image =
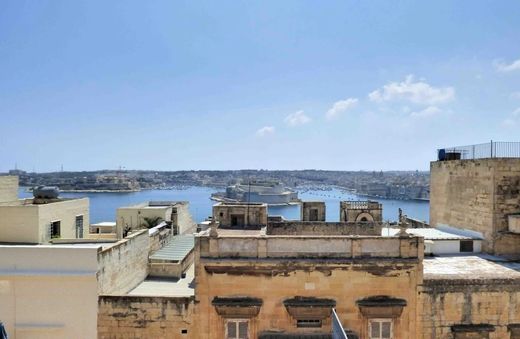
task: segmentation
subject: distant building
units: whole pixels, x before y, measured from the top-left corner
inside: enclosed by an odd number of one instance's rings
[[[233,203],[221,202],[213,205],[213,220],[219,223],[221,228],[259,228],[267,225],[268,215],[267,204],[263,203]]]
[[[122,238],[124,234],[129,231],[144,228],[148,228],[156,225],[163,221],[170,224],[175,234],[183,234],[197,231],[196,230],[197,225],[192,219],[189,209],[189,203],[184,201],[151,201],[125,207],[121,207],[117,209],[116,224],[116,230],[118,238]],[[156,223],[152,226],[150,223]]]
[[[286,187],[282,184],[278,182],[260,181],[250,181],[252,182],[233,185],[226,188],[225,194],[220,193],[214,196],[219,197],[232,201],[239,202],[262,203],[265,203],[269,205],[280,205],[298,202],[298,193]]]
[[[382,214],[382,204],[375,201],[344,201],[340,202],[340,222],[382,222],[383,219]]]
[[[300,216],[302,221],[326,221],[326,206],[324,202],[318,201],[302,201],[300,210],[301,216]]]

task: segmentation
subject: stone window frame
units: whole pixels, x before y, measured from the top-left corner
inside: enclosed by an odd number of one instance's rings
[[[371,339],[393,339],[393,332],[394,328],[393,319],[391,318],[371,318],[369,319],[368,320],[368,338]],[[382,324],[385,323],[390,323],[390,336],[388,337],[383,337],[382,330]],[[372,325],[373,323],[377,323],[379,324],[380,332],[379,336],[373,336],[372,331]]]
[[[225,338],[228,339],[249,339],[250,337],[250,319],[244,318],[226,318],[225,321]],[[230,324],[231,323],[235,323],[236,335],[237,336],[230,337],[228,331],[228,324]],[[240,336],[240,329],[239,324],[241,323],[246,323],[247,328],[246,329],[246,337]]]

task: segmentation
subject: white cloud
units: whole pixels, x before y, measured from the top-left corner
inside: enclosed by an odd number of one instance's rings
[[[326,118],[329,120],[333,119],[337,117],[343,112],[348,110],[351,109],[356,106],[358,102],[358,98],[348,98],[348,99],[335,102],[332,107],[326,113]]]
[[[515,99],[520,99],[520,91],[516,91],[518,92],[514,92],[510,94],[510,98]]]
[[[520,107],[519,107],[510,114],[510,117],[506,118],[502,123],[505,127],[514,127],[518,125],[520,125]]]
[[[262,137],[267,135],[274,134],[275,130],[276,129],[272,126],[264,126],[256,131],[256,135]]]
[[[311,121],[311,118],[306,115],[305,115],[303,110],[301,110],[294,113],[288,115],[284,120],[284,122],[290,126],[294,126],[301,125],[305,124]]]
[[[455,89],[452,87],[434,87],[422,80],[415,81],[414,76],[409,74],[403,82],[392,82],[385,85],[381,88],[371,92],[368,96],[370,100],[375,102],[394,101],[408,101],[415,104],[428,105],[433,105],[445,103],[451,101],[455,98]]]
[[[426,118],[440,114],[442,111],[442,110],[435,106],[428,106],[428,107],[420,111],[416,111],[411,113],[410,116],[416,118]]]
[[[505,63],[501,61],[496,61],[495,60],[494,65],[497,71],[502,72],[510,72],[520,70],[520,59],[518,59],[509,64]]]

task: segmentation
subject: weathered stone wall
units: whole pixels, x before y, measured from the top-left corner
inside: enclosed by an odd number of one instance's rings
[[[178,227],[178,234],[184,234],[193,233],[196,231],[197,225],[193,219],[189,210],[189,202],[183,202],[177,204],[172,208],[177,210],[177,217],[176,223]]]
[[[214,260],[202,259],[196,267],[196,288],[198,331],[200,338],[224,338],[225,318],[220,316],[211,302],[215,297],[225,297],[242,296],[261,299],[262,305],[258,315],[250,319],[250,337],[255,338],[259,335],[268,331],[274,331],[284,333],[331,333],[330,317],[324,318],[322,328],[297,328],[296,319],[290,315],[284,305],[285,300],[299,296],[333,299],[336,303],[336,311],[344,327],[354,331],[362,338],[368,338],[368,319],[362,315],[356,303],[360,299],[373,296],[382,295],[405,299],[407,304],[399,317],[394,320],[394,338],[417,338],[416,328],[417,282],[421,281],[422,273],[419,262],[415,260],[383,261],[364,259],[354,262],[324,260],[320,261],[257,261],[253,264],[229,260]]]
[[[98,253],[98,294],[121,294],[126,293],[135,287],[145,279],[148,273],[149,239],[148,230],[141,230],[130,235],[115,245],[104,250]]]
[[[423,258],[424,252],[424,240],[420,237],[408,237],[400,238],[396,237],[366,236],[336,236],[332,237],[320,236],[307,236],[303,237],[287,236],[270,236],[258,237],[244,236],[222,237],[217,238],[204,236],[195,238],[195,247],[201,257],[224,258],[325,258],[365,258],[369,257],[386,258]]]
[[[0,176],[0,203],[15,201],[18,199],[18,176]]]
[[[509,252],[507,248],[495,248],[495,239],[499,232],[507,232],[507,215],[520,212],[520,159],[493,158],[489,159],[443,161],[432,162],[430,168],[430,224],[434,227],[441,225],[446,225],[473,230],[482,233],[484,237],[483,248],[484,252]]]
[[[420,325],[419,332],[423,334],[419,338],[425,339],[480,338],[500,339],[511,338],[508,325],[520,323],[520,281],[510,280],[450,280],[425,280],[423,285],[420,289],[419,299],[421,306]],[[454,335],[452,331],[452,325],[480,325],[489,324],[494,331],[488,332],[461,334]]]
[[[267,223],[268,214],[267,213],[267,205],[265,204],[243,204],[232,204],[221,203],[213,205],[213,220],[219,222],[220,227],[229,227],[233,226],[233,216],[241,216],[242,223],[239,226],[249,225],[250,226],[265,226]]]
[[[341,201],[340,204],[340,222],[357,222],[361,221],[376,222],[382,222],[382,205],[375,201]]]
[[[196,237],[195,268],[198,334],[202,338],[222,338],[225,330],[225,317],[219,315],[212,303],[215,297],[245,297],[262,300],[258,315],[250,319],[250,337],[254,338],[267,331],[277,331],[283,333],[330,333],[330,319],[325,317],[321,328],[298,328],[296,319],[291,316],[284,304],[285,300],[297,297],[310,297],[332,299],[336,302],[336,310],[343,325],[359,334],[361,338],[367,338],[368,318],[364,316],[356,302],[361,299],[376,296],[387,296],[405,300],[406,306],[394,320],[394,338],[416,338],[417,300],[417,286],[422,283],[422,261],[424,244],[422,237],[398,238],[336,236],[332,237],[320,236],[309,237],[283,236],[234,237],[200,237]]]
[[[194,321],[193,312],[194,307],[193,298],[165,297],[119,296],[99,296],[98,303],[98,338],[102,339],[153,338],[199,338],[194,330],[192,330],[192,325]]]
[[[326,207],[325,202],[317,201],[305,201],[301,203],[300,216],[300,221],[326,221]]]
[[[334,222],[293,221],[283,221],[281,222],[270,222],[267,227],[266,234],[271,235],[377,235],[377,236],[381,235],[382,223],[356,223]]]

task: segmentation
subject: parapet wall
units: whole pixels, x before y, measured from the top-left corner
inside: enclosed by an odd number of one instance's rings
[[[104,250],[98,253],[98,294],[122,294],[126,293],[135,287],[145,279],[148,273],[149,239],[148,230],[141,230],[130,235],[115,245]]]
[[[132,296],[102,296],[98,297],[98,338],[103,339],[136,338],[196,338],[196,331],[192,329],[194,318],[193,314],[194,304],[193,298],[185,297],[154,297]]]
[[[382,223],[353,223],[337,222],[291,221],[284,221],[280,222],[270,222],[267,227],[266,234],[271,235],[370,235],[379,236],[381,235]]]
[[[423,258],[424,250],[424,242],[422,237],[381,237],[357,236],[353,237],[345,236],[328,237],[324,236],[272,236],[254,237],[240,236],[214,237],[202,236],[196,238],[195,248],[199,249],[200,257],[225,258],[365,258],[369,257],[386,258]]]

